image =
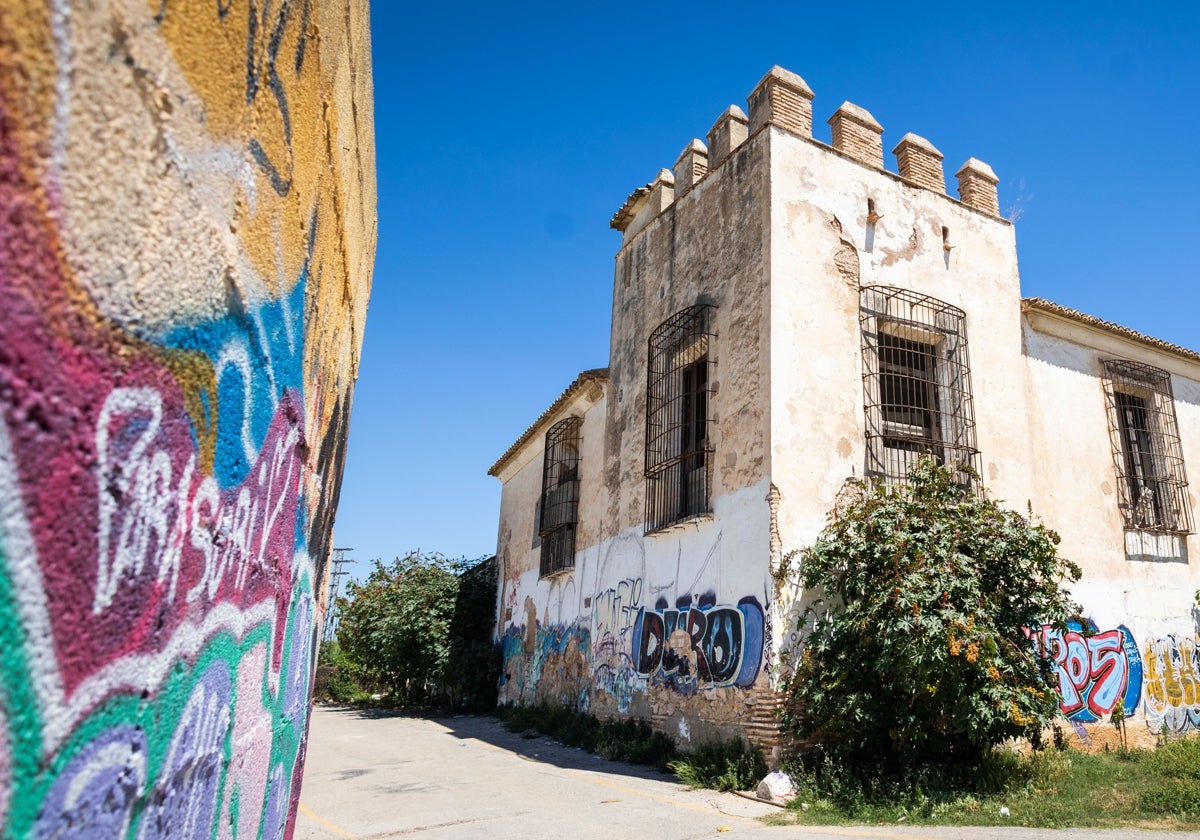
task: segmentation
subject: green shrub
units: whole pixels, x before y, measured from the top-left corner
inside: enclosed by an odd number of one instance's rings
[[[684,753],[669,764],[669,768],[685,784],[693,788],[708,788],[726,791],[741,791],[753,789],[769,773],[761,750],[757,747],[748,750],[737,737],[727,741],[717,741],[701,745]]]
[[[1059,715],[1057,686],[1047,660],[1038,653],[1023,632],[1030,619],[1060,626],[1077,609],[1061,586],[1064,580],[1078,580],[1079,568],[1057,556],[1057,534],[964,488],[956,475],[925,458],[910,473],[907,487],[850,483],[816,543],[802,554],[797,581],[816,598],[799,622],[804,647],[785,690],[790,699],[783,719],[791,731],[817,744],[843,764],[860,764],[877,772],[909,776],[921,765],[975,767],[992,746],[1014,737],[1037,738]]]
[[[1200,739],[1188,738],[1170,742],[1147,755],[1145,762],[1148,768],[1164,776],[1176,779],[1200,781]]]
[[[1194,780],[1174,778],[1167,779],[1143,792],[1139,798],[1139,808],[1144,812],[1188,818],[1200,818],[1200,787]]]

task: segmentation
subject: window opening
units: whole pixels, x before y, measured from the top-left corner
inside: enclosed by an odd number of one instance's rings
[[[578,523],[580,442],[582,419],[574,416],[558,422],[547,432],[544,451],[543,478],[538,531],[541,538],[541,560],[540,575],[545,576],[574,566],[576,528]]]
[[[971,485],[981,466],[976,446],[964,312],[936,299],[905,290],[873,285],[862,290],[860,308],[864,366],[863,371],[867,447],[865,473],[868,477],[891,483],[904,483],[911,468],[923,454],[933,457],[938,463],[956,469],[963,485]]]
[[[1115,468],[1118,476],[1119,502],[1126,529],[1184,534],[1193,531],[1182,452],[1169,373],[1142,363],[1111,359],[1104,360],[1106,397]]]
[[[702,304],[681,311],[656,328],[649,340],[645,476],[647,481],[645,532],[658,530],[678,521],[710,511],[709,489],[712,469],[712,449],[710,437],[710,399],[714,358],[712,354],[714,307]]]

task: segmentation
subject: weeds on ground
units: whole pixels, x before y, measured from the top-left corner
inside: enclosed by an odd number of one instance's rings
[[[509,731],[531,736],[544,735],[569,746],[576,747],[608,759],[655,767],[665,771],[677,753],[674,741],[667,735],[655,731],[643,720],[602,721],[592,715],[563,706],[544,704],[533,706],[500,706],[496,713]]]
[[[1200,739],[1174,741],[1155,751],[1123,750],[1093,754],[1058,750],[1020,754],[1005,750],[993,750],[974,766],[943,766],[912,769],[901,777],[880,767],[849,770],[819,756],[809,756],[783,767],[791,774],[798,794],[788,813],[779,815],[775,822],[822,824],[869,823],[906,823],[960,825],[1012,825],[1054,828],[1091,827],[1200,828]]]
[[[738,738],[727,741],[719,741],[701,745],[683,754],[669,765],[669,769],[685,784],[693,788],[708,788],[725,791],[742,791],[754,789],[768,772],[766,762],[760,748],[756,747],[748,750]]]

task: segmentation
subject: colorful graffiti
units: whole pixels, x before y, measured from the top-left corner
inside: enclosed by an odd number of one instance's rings
[[[499,695],[503,702],[523,704],[546,701],[584,710],[589,706],[587,652],[590,646],[590,633],[576,624],[544,627],[532,620],[524,625],[509,627],[503,639],[503,665]]]
[[[1124,625],[1101,633],[1093,622],[1089,621],[1087,627],[1077,621],[1071,621],[1065,633],[1047,624],[1036,630],[1027,628],[1026,633],[1032,638],[1041,654],[1051,660],[1057,675],[1063,715],[1075,723],[1092,723],[1110,718],[1114,710],[1120,707],[1126,717],[1134,716],[1140,699],[1143,673],[1141,656],[1131,633]]]
[[[619,712],[628,713],[635,693],[645,690],[646,680],[634,670],[632,651],[632,633],[641,609],[643,583],[641,579],[624,579],[594,598],[592,612],[592,689],[612,697]]]
[[[1166,733],[1174,735],[1181,735],[1193,730],[1200,730],[1200,659],[1198,655],[1198,637],[1168,635],[1161,638],[1147,640],[1143,654],[1145,665],[1144,713],[1149,730],[1156,735]]]
[[[735,686],[747,687],[753,684],[761,665],[763,651],[764,625],[762,608],[754,598],[745,598],[736,606],[720,606],[702,601],[694,606],[685,604],[671,610],[662,605],[653,611],[644,609],[639,613],[632,639],[635,668],[638,675],[670,685],[681,690]]]
[[[6,4],[0,11],[0,637],[0,834],[25,837],[290,837],[299,796],[319,614],[318,585],[331,540],[374,237],[352,229],[347,183],[373,182],[370,148],[357,148],[358,125],[337,129],[342,107],[328,107],[333,74],[367,59],[322,51],[353,42],[343,3],[315,43],[320,0],[268,4],[159,0],[152,2]],[[369,133],[370,82],[351,88]]]

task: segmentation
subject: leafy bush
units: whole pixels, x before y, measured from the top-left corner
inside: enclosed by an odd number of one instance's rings
[[[366,583],[350,583],[347,598],[341,600],[338,639],[347,660],[356,667],[359,682],[368,681],[385,688],[399,706],[442,702],[457,708],[490,710],[494,705],[500,655],[491,640],[495,592],[495,566],[477,565],[436,554],[412,553],[387,565],[377,559]]]
[[[361,670],[345,653],[336,641],[323,641],[319,647],[318,663],[314,684],[314,698],[318,700],[327,700],[339,703],[357,702],[370,693],[365,690]]]
[[[783,717],[790,731],[816,742],[840,764],[875,767],[888,774],[930,764],[979,764],[994,744],[1022,735],[1035,743],[1059,713],[1059,699],[1049,663],[1039,655],[1023,631],[1030,621],[1061,626],[1077,610],[1061,583],[1079,579],[1079,568],[1057,556],[1058,534],[961,487],[949,471],[924,458],[911,472],[907,487],[867,486],[858,481],[849,484],[815,545],[803,552],[798,581],[816,598],[799,622],[805,646],[785,689],[790,701]]]
[[[743,791],[755,788],[769,772],[761,748],[755,747],[748,750],[737,737],[727,741],[718,741],[701,745],[684,753],[677,759],[669,763],[669,768],[685,784],[693,788],[708,788],[725,791]]]
[[[607,759],[652,766],[665,770],[676,750],[674,741],[663,733],[655,731],[645,720],[630,719],[622,721],[603,722],[600,727],[594,752]]]
[[[444,677],[444,685],[449,703],[453,708],[482,713],[492,712],[496,705],[500,673],[502,668],[502,649],[493,640],[496,606],[497,580],[497,565],[494,557],[461,572],[450,628],[450,642]]]

